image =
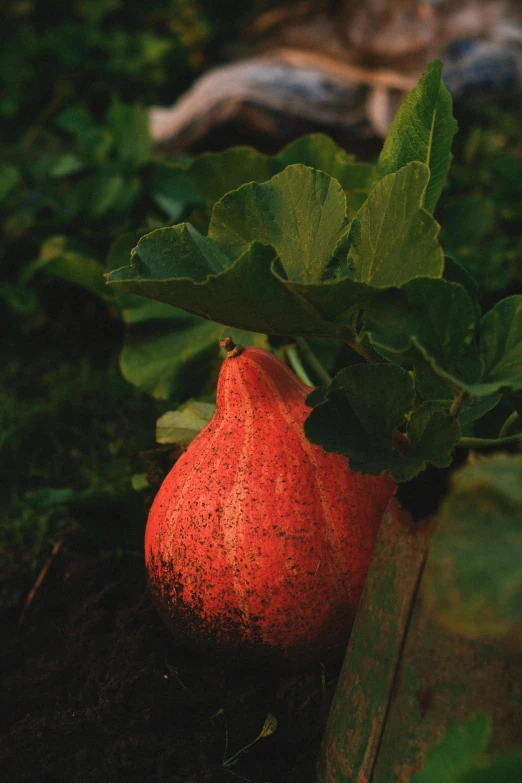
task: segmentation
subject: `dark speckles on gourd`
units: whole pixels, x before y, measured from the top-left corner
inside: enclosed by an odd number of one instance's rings
[[[309,391],[277,357],[255,346],[243,349],[226,340],[227,356],[219,376],[215,416],[173,467],[159,491],[150,512],[145,537],[145,555],[151,589],[161,615],[174,632],[196,648],[250,662],[255,658],[301,667],[342,654],[356,612],[380,521],[396,486],[388,476],[375,477],[352,473],[346,459],[307,442],[302,427],[309,410],[304,403]]]

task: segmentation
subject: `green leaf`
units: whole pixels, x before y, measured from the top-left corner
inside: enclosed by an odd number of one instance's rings
[[[412,445],[411,450],[408,455],[409,461],[419,461],[423,469],[428,462],[439,468],[444,468],[450,466],[452,459],[452,452],[461,436],[461,429],[458,421],[451,417],[437,402],[425,402],[413,412],[408,422],[407,435]]]
[[[462,406],[457,418],[463,428],[481,418],[487,413],[495,408],[502,398],[501,393],[489,396],[481,397],[467,397]],[[449,410],[449,402],[448,407]]]
[[[346,455],[353,470],[378,475],[387,469],[396,481],[407,481],[424,469],[429,462],[439,467],[447,467],[451,461],[451,454],[460,437],[460,425],[438,403],[428,402],[418,407],[409,417],[406,431],[407,440],[395,431],[403,424],[414,402],[415,394],[413,381],[410,375],[395,365],[381,365],[355,364],[339,372],[328,387],[322,387],[307,397],[307,404],[316,406],[305,423],[305,433],[312,442],[321,445],[327,450]]]
[[[205,199],[212,204],[216,202],[227,193],[240,187],[249,182],[264,182],[280,171],[281,167],[275,158],[265,155],[250,147],[244,146],[239,146],[217,153],[204,153],[198,156],[187,166],[176,164],[171,164],[172,168],[185,178]]]
[[[240,146],[216,153],[202,153],[187,165],[177,163],[169,164],[172,174],[172,193],[179,194],[180,190],[192,187],[211,204],[215,203],[227,193],[249,182],[263,183],[291,164],[302,164],[322,171],[338,180],[344,190],[365,193],[370,189],[375,175],[373,166],[366,163],[356,163],[352,155],[348,154],[326,135],[318,133],[303,136],[293,141],[275,156],[268,156],[250,147]],[[176,174],[180,182],[175,182]]]
[[[277,729],[278,722],[276,717],[270,713],[267,713],[263,726],[259,734],[255,739],[243,747],[232,756],[223,760],[223,768],[227,769],[230,767],[235,765],[239,760],[248,750],[250,748],[261,739],[272,735]],[[215,714],[221,714],[221,712]]]
[[[427,364],[433,373],[452,386],[466,390],[472,396],[490,397],[506,391],[519,392],[522,388],[522,296],[512,296],[500,301],[483,317],[479,328],[480,358],[482,365],[482,375],[473,382],[466,367],[457,368],[452,371],[443,368],[423,345],[418,346]]]
[[[100,172],[90,175],[81,181],[78,187],[78,195],[82,209],[90,218],[95,219],[104,215],[110,210],[118,207],[120,200],[126,198],[128,184],[124,177],[117,174],[108,174]]]
[[[398,480],[414,477],[418,471],[416,464],[411,464],[397,452],[392,435],[393,431],[404,422],[405,415],[413,404],[415,393],[412,377],[402,369],[393,365],[378,365],[358,364],[346,368],[337,374],[328,388],[326,400],[315,407],[305,422],[305,433],[310,442],[323,446],[326,450],[343,454],[349,458],[352,470],[377,476],[387,470]]]
[[[301,137],[288,144],[275,158],[283,168],[296,162],[322,171],[337,180],[345,192],[354,190],[368,192],[373,184],[375,177],[375,170],[372,164],[355,162],[353,155],[348,154],[329,137],[321,133],[313,133]]]
[[[142,275],[148,269],[154,270],[154,277],[159,281],[172,279],[174,271],[172,267],[174,262],[176,275],[183,279],[190,279],[198,283],[204,282],[208,275],[218,275],[226,270],[229,265],[228,257],[219,245],[201,234],[188,222],[168,228],[159,229],[142,238],[133,252],[131,261]]]
[[[137,297],[133,307],[127,307],[123,312],[127,327],[123,348],[120,354],[120,368],[125,378],[134,385],[158,399],[170,399],[183,400],[191,396],[200,395],[213,376],[215,364],[220,354],[219,341],[226,336],[231,336],[235,342],[245,345],[255,344],[268,348],[266,337],[245,332],[225,329],[222,325],[195,317],[181,310],[155,302],[149,302],[141,297]]]
[[[425,598],[437,622],[453,633],[473,638],[522,638],[522,457],[497,454],[491,457],[479,459],[453,474],[453,489],[443,502],[439,525],[431,542],[423,585]]]
[[[486,750],[491,734],[491,718],[485,714],[477,714],[464,723],[450,726],[442,740],[429,751],[425,765],[422,771],[418,772],[410,779],[410,783],[463,783],[467,778],[463,778],[469,771],[475,769],[481,758],[481,754]]]
[[[134,491],[139,492],[143,491],[150,488],[151,486],[147,478],[147,473],[141,473],[139,474],[134,474],[131,479],[131,484]]]
[[[78,140],[78,151],[81,158],[91,165],[97,166],[106,162],[113,146],[114,140],[113,134],[107,127],[94,126],[82,132]]]
[[[337,182],[323,173],[299,165],[289,167],[266,184],[251,183],[229,194],[215,206],[208,237],[204,237],[191,224],[182,224],[152,232],[141,239],[131,257],[131,265],[111,272],[107,280],[120,289],[181,307],[195,314],[233,327],[280,335],[298,334],[336,336],[346,323],[345,332],[352,317],[373,295],[372,288],[347,277],[322,281],[333,273],[336,247],[346,227],[344,195]],[[257,238],[264,242],[272,242],[282,257],[282,263],[272,248],[253,240]]]
[[[180,218],[187,206],[200,206],[205,204],[201,194],[179,164],[159,163],[153,167],[152,175],[151,194],[156,203],[162,208],[171,220],[176,221]]]
[[[66,153],[59,158],[49,171],[50,177],[59,178],[70,176],[77,173],[85,168],[85,163],[76,155],[72,153]]]
[[[0,202],[5,199],[21,180],[21,174],[18,168],[9,164],[0,164]]]
[[[412,279],[422,277],[442,277],[444,265],[444,255],[437,238],[439,226],[432,216],[421,207],[425,189],[429,179],[429,171],[425,165],[413,162],[385,177],[375,187],[352,223],[350,234],[351,246],[347,261],[353,266],[355,279],[378,287],[399,286]]]
[[[202,388],[208,380],[211,363],[220,355],[218,342],[222,333],[222,327],[212,322],[189,316],[183,322],[162,320],[142,321],[132,324],[127,329],[123,348],[120,357],[120,366],[123,376],[134,385],[150,394],[157,399],[186,398],[200,393]]]
[[[135,168],[137,168],[149,162],[153,157],[152,153],[153,147],[149,131],[148,112],[144,107],[138,104],[124,104],[115,99],[106,116],[106,120],[113,133],[117,158]]]
[[[121,295],[121,300],[120,304],[124,305],[122,309],[122,317],[126,324],[131,325],[153,320],[159,320],[176,321],[179,323],[188,322],[192,319],[191,315],[184,311],[166,304],[130,294]]]
[[[88,110],[79,104],[66,108],[57,115],[54,121],[57,126],[70,133],[80,135],[88,129],[92,128],[95,124],[94,119]]]
[[[481,317],[481,310],[479,302],[479,287],[477,283],[467,270],[450,257],[445,256],[444,278],[450,282],[456,283],[462,285],[467,292],[474,306],[477,322]]]
[[[156,441],[161,444],[171,444],[188,445],[211,420],[215,411],[215,404],[194,400],[175,411],[168,411],[157,420],[156,427]]]
[[[234,258],[246,251],[252,242],[258,241],[276,248],[288,279],[306,282],[319,282],[325,278],[339,238],[346,225],[346,202],[344,194],[338,182],[322,172],[295,163],[265,183],[250,183],[228,194],[215,205],[209,228],[208,237],[227,249],[227,253]]]
[[[367,309],[364,315],[364,327],[376,348],[401,357],[409,356],[415,360],[419,360],[419,348],[423,356],[430,356],[430,367],[437,367],[449,374],[458,374],[471,382],[479,379],[481,371],[481,364],[475,347],[476,315],[474,304],[464,286],[442,279],[417,279],[406,284],[399,290],[393,290],[381,293]],[[437,383],[434,391],[430,384],[431,376],[421,373],[416,379],[424,399],[436,399],[443,395]]]
[[[277,730],[278,722],[276,717],[272,713],[267,713],[263,726],[259,734],[257,739],[259,739],[270,736]]]
[[[89,254],[89,250],[67,236],[53,236],[41,245],[39,257],[36,261],[26,267],[24,278],[27,282],[37,272],[43,270],[48,273],[89,290],[104,299],[114,301],[114,296],[105,284],[103,264]]]
[[[436,59],[427,68],[416,87],[409,93],[394,119],[391,125],[377,164],[377,174],[380,179],[414,161],[422,162],[429,168],[429,182],[426,189],[423,205],[428,212],[433,212],[445,182],[452,156],[451,151],[452,140],[457,130],[457,124],[453,117],[451,96],[442,81],[442,63]]]
[[[496,304],[482,319],[480,331],[480,338],[481,354],[484,364],[484,373],[481,379],[481,384],[492,384],[501,387],[509,387],[515,390],[522,389],[522,295],[505,298]]]
[[[437,226],[432,217],[418,207],[426,170],[421,164],[412,164],[395,175],[391,175],[377,186],[361,211],[361,218],[357,225],[357,240],[352,247],[356,278],[352,279],[339,264],[341,246],[346,236],[346,199],[337,181],[322,172],[300,165],[292,165],[266,183],[250,183],[226,195],[214,207],[207,238],[188,223],[152,232],[141,239],[131,257],[131,265],[111,272],[107,281],[124,290],[181,307],[197,315],[232,326],[265,333],[288,335],[338,336],[340,332],[350,333],[355,314],[368,304],[376,293],[372,286],[398,285],[421,275],[441,276],[443,268],[442,251],[436,240]],[[381,233],[375,247],[372,233],[379,208],[384,211]],[[391,208],[385,191],[394,189],[393,182],[399,187]],[[405,197],[402,188],[413,184],[414,196]],[[400,216],[393,211],[399,205]]]

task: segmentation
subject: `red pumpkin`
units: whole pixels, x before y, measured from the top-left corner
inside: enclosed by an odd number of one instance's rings
[[[162,485],[151,508],[145,535],[145,553],[150,585],[159,610],[169,626],[189,643],[201,649],[249,661],[253,657],[301,665],[339,655],[345,647],[363,588],[381,518],[396,487],[389,475],[374,477],[351,472],[346,458],[323,450],[306,439],[302,426],[310,411],[304,400],[312,388],[303,384],[280,359],[258,347],[241,348],[228,341],[229,352],[219,375],[216,414],[174,466]]]

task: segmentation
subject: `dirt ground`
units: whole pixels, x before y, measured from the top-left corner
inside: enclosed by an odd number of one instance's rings
[[[164,628],[148,597],[141,558],[125,555],[70,560],[59,551],[21,626],[14,596],[4,596],[1,607],[4,630],[0,665],[2,701],[7,708],[1,718],[0,768],[3,780],[88,783],[155,780],[176,783],[215,783],[240,779],[263,783],[311,783],[326,716],[338,672],[320,667],[301,675],[279,675],[266,671],[237,671],[180,647]],[[269,713],[277,718],[277,728],[271,736],[261,738],[232,764],[225,763],[258,736]]]

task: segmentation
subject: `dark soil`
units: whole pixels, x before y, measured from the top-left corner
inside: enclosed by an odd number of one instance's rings
[[[1,602],[6,638],[2,646],[1,669],[2,704],[0,759],[3,780],[89,783],[129,781],[170,781],[174,783],[210,783],[245,779],[259,783],[311,783],[323,728],[337,673],[320,667],[305,674],[290,676],[267,671],[239,671],[212,660],[199,658],[192,652],[176,644],[155,613],[146,591],[141,558],[131,555],[84,558],[73,557],[64,548],[57,555],[19,628],[19,610],[10,599]],[[257,738],[269,713],[277,718],[277,728],[271,736],[262,737],[230,767],[224,762]]]
[[[311,783],[327,712],[338,670],[319,666],[301,675],[282,675],[270,669],[246,671],[216,660],[201,658],[175,641],[156,614],[146,589],[142,548],[143,528],[154,491],[140,495],[130,489],[130,476],[136,472],[157,470],[156,484],[170,468],[174,455],[146,451],[140,459],[139,451],[153,445],[154,421],[163,410],[119,378],[108,374],[108,366],[119,350],[121,327],[93,297],[53,280],[42,293],[44,322],[24,341],[25,320],[7,323],[13,338],[0,346],[4,387],[18,389],[20,413],[6,424],[19,436],[2,455],[0,471],[8,479],[0,499],[0,520],[11,497],[19,498],[1,533],[12,532],[0,553],[4,563],[0,568],[0,779],[12,783],[99,783],[168,781],[172,783],[217,783],[244,778],[255,783]],[[64,526],[46,528],[37,565],[28,568],[35,551],[34,542],[46,513],[26,492],[66,487],[82,490],[85,484],[103,487],[99,493],[64,506]],[[63,534],[63,541],[20,625],[24,602],[52,546]],[[89,373],[73,389],[71,380],[84,355],[89,357]],[[274,734],[256,740],[269,714],[278,720]],[[107,451],[107,440],[124,444],[115,457]],[[223,763],[254,742],[233,764]],[[43,412],[33,413],[32,404],[43,404]],[[31,512],[24,523],[24,503]],[[77,460],[70,456],[74,448],[80,455]],[[109,495],[105,485],[117,487]]]

